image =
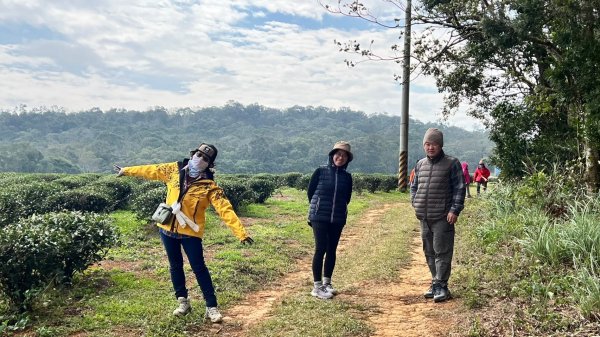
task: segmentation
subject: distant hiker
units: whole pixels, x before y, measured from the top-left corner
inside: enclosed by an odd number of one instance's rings
[[[182,247],[186,254],[201,290],[206,304],[205,319],[209,318],[214,324],[222,321],[222,316],[217,307],[217,300],[212,280],[208,269],[204,261],[202,239],[205,228],[205,211],[211,204],[220,217],[243,244],[252,244],[253,240],[248,235],[221,188],[215,182],[213,176],[214,164],[218,151],[214,145],[202,143],[198,148],[190,151],[190,158],[175,162],[147,165],[126,167],[114,166],[118,176],[134,176],[152,180],[163,181],[167,187],[166,204],[170,205],[174,216],[162,223],[157,223],[161,239],[169,261],[171,280],[179,306],[172,313],[177,316],[184,315],[191,311],[184,271]]]
[[[352,175],[346,171],[347,166],[353,159],[350,143],[344,141],[340,141],[335,143],[328,155],[328,164],[316,169],[312,175],[308,186],[307,193],[309,203],[308,222],[313,231],[315,242],[315,250],[312,262],[312,269],[314,284],[311,295],[321,299],[328,299],[333,297],[337,292],[332,286],[331,280],[336,260],[336,252],[342,231],[347,219],[348,205],[351,199],[352,189]]]
[[[470,174],[468,168],[468,163],[465,161],[461,163],[462,167],[466,191],[466,197],[471,198],[470,191],[470,187],[471,179]]]
[[[455,224],[461,211],[464,207],[465,187],[463,172],[459,160],[444,153],[442,149],[443,145],[443,133],[435,128],[431,128],[426,131],[423,141],[423,146],[426,156],[418,162],[415,172],[415,178],[411,187],[411,200],[417,217],[420,221],[424,254],[432,276],[431,286],[424,294],[425,298],[433,298],[435,302],[442,302],[452,297],[448,287],[448,282],[451,272],[451,265],[453,254],[455,231]]]
[[[412,185],[413,181],[414,181],[415,173],[416,163],[415,165],[411,171],[409,177],[409,186]],[[418,163],[418,160],[415,162]]]
[[[490,174],[490,170],[486,167],[482,158],[479,162],[478,168],[475,170],[474,175],[474,179],[477,184],[477,194],[479,197],[480,193],[480,186],[483,186],[484,193],[487,189],[487,185]]]

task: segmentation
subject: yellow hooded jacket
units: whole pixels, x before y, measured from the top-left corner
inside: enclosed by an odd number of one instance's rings
[[[246,239],[248,235],[245,229],[236,215],[230,202],[224,194],[223,190],[213,180],[207,179],[200,179],[191,184],[181,201],[181,211],[199,226],[199,231],[195,232],[190,226],[181,227],[176,219],[174,219],[173,231],[170,224],[164,225],[157,222],[157,226],[165,230],[174,232],[190,236],[202,238],[205,230],[205,211],[211,203],[219,216],[232,231],[235,236],[240,240]],[[123,167],[124,175],[140,177],[151,180],[159,180],[165,182],[167,187],[166,203],[171,205],[177,201],[180,191],[178,162],[160,164]]]

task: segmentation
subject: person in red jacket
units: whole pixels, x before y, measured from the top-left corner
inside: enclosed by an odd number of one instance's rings
[[[480,186],[483,186],[484,193],[487,189],[487,185],[490,174],[490,173],[489,169],[485,166],[483,159],[479,161],[479,163],[478,168],[475,170],[474,175],[474,179],[477,184],[477,194],[479,197],[480,193]]]
[[[471,198],[470,191],[470,187],[471,179],[470,174],[468,168],[468,163],[465,161],[461,163],[464,178],[466,187],[466,196],[467,198]]]

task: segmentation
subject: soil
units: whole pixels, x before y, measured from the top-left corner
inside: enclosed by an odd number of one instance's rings
[[[359,290],[348,295],[342,293],[337,296],[341,299],[352,301],[358,298],[370,298],[369,302],[375,303],[376,307],[367,318],[374,331],[371,336],[386,337],[448,336],[452,327],[458,323],[460,307],[457,298],[441,303],[436,303],[423,297],[423,293],[429,286],[431,277],[423,255],[419,232],[415,230],[411,248],[411,261],[401,270],[398,281],[387,283],[365,283],[356,285]],[[243,337],[248,329],[260,322],[269,319],[271,310],[290,294],[308,291],[310,284],[310,255],[304,259],[297,261],[296,272],[289,273],[273,286],[267,289],[249,294],[242,302],[235,306],[223,311],[225,324],[217,329],[220,336]],[[366,226],[357,226],[350,228],[343,234],[337,251],[342,254],[344,250],[351,248],[353,238],[361,235],[361,231],[369,228],[368,224],[379,220],[395,204],[387,204],[368,211],[360,221]]]

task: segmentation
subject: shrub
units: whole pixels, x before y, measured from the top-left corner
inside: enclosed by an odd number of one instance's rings
[[[290,173],[286,173],[278,176],[279,184],[278,188],[279,187],[284,187],[282,186],[291,187],[296,187],[298,183],[298,180],[302,178],[303,174],[301,173],[296,172],[292,172]]]
[[[54,211],[68,210],[77,211],[100,212],[106,212],[112,210],[114,205],[114,199],[105,192],[99,191],[95,191],[91,189],[84,189],[85,187],[81,189],[67,190],[57,193],[49,198],[49,203]]]
[[[360,195],[361,195],[363,191],[367,188],[367,182],[364,174],[353,174],[353,191]]]
[[[0,290],[8,300],[12,310],[24,311],[29,309],[32,301],[35,297],[61,270],[61,262],[56,258],[60,255],[59,248],[62,244],[56,240],[60,237],[61,229],[43,226],[33,226],[29,223],[19,223],[0,230],[0,258],[3,262],[0,266]]]
[[[251,192],[252,198],[249,202],[259,203],[263,203],[272,195],[276,188],[276,184],[271,177],[271,179],[255,179],[253,178],[246,181],[247,186],[249,191]]]
[[[118,238],[118,233],[112,225],[112,220],[108,216],[90,213],[70,212],[62,213],[48,213],[41,216],[34,216],[29,219],[33,225],[40,225],[50,227],[58,227],[66,238],[60,248],[61,255],[60,257],[63,262],[63,268],[62,273],[63,281],[69,282],[74,274],[84,270],[92,264],[101,260],[105,255],[110,247],[116,243]]]
[[[238,210],[241,205],[249,203],[253,196],[249,190],[247,186],[243,181],[236,179],[226,179],[224,180],[219,180],[219,185],[223,190],[225,194],[233,206],[234,210]]]
[[[99,179],[102,176],[99,174],[79,174],[77,175],[67,175],[61,178],[54,180],[54,182],[63,186],[68,189],[73,189],[81,187],[89,184]]]
[[[20,216],[20,208],[18,203],[9,192],[5,191],[0,191],[0,228],[4,227],[17,221]]]
[[[114,175],[109,175],[103,177],[89,185],[88,186],[89,188],[94,189],[98,188],[112,197],[114,201],[113,209],[119,209],[124,208],[128,201],[133,190],[134,181],[130,179],[123,179]]]
[[[42,181],[30,180],[25,183],[10,185],[6,185],[0,193],[0,227],[17,222],[20,218],[29,216],[36,213],[45,213],[51,210],[51,206],[48,200],[59,191],[59,186],[53,183]]]
[[[302,176],[297,179],[296,184],[297,185],[293,186],[295,188],[299,190],[307,190],[312,174],[303,174]]]
[[[107,250],[117,241],[117,234],[113,227],[109,217],[93,214],[85,214],[78,212],[67,212],[65,213],[49,213],[42,215],[36,215],[21,220],[14,225],[0,229],[0,258],[3,262],[0,266],[0,290],[10,302],[12,309],[21,311],[28,310],[37,294],[45,288],[51,281],[69,282],[75,272],[83,271],[91,264],[102,259]]]
[[[379,190],[387,193],[398,188],[398,177],[394,175],[386,175],[380,174],[382,175],[377,175],[379,180],[380,180],[379,185]]]
[[[131,199],[128,206],[136,215],[138,219],[145,220],[150,220],[152,215],[160,203],[165,201],[166,197],[166,187],[163,183],[162,186],[148,190],[138,194],[135,194]]]

